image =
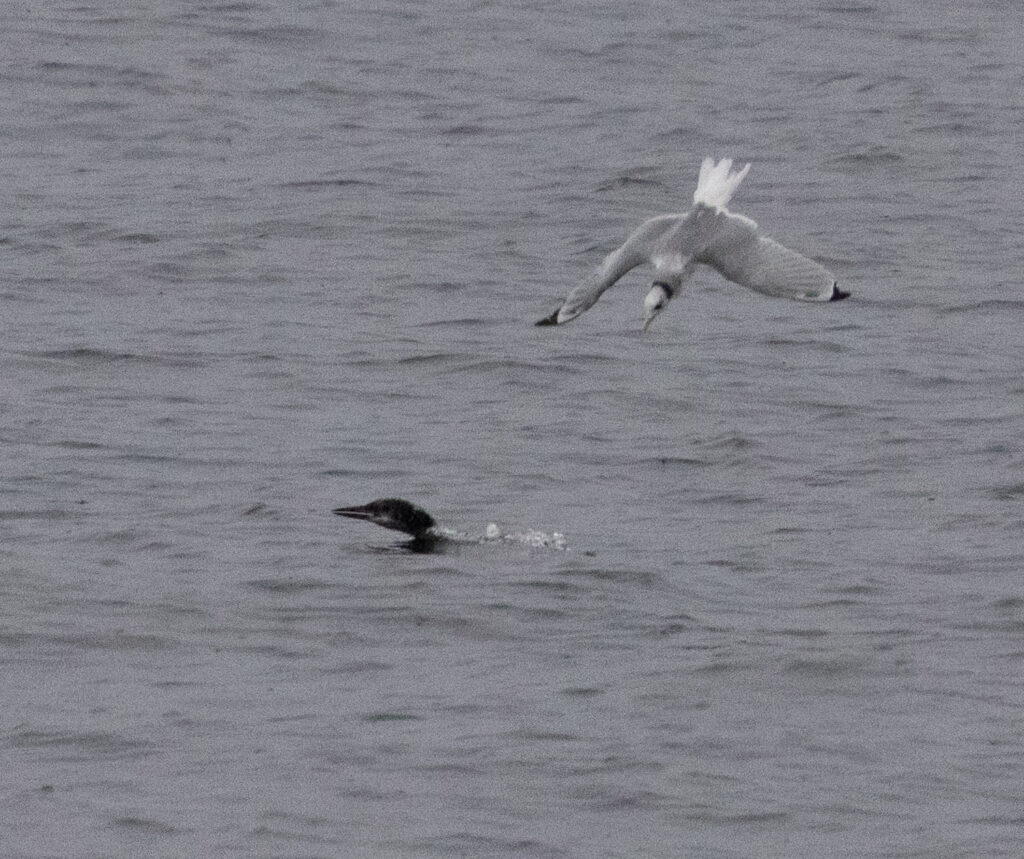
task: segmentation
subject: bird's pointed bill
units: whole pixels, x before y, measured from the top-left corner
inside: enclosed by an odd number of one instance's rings
[[[372,512],[364,506],[355,506],[353,507],[346,507],[336,508],[332,510],[333,514],[349,518],[364,520],[368,520],[372,518]]]

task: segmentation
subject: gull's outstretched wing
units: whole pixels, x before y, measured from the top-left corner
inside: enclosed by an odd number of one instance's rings
[[[536,325],[559,325],[572,320],[594,305],[603,293],[630,270],[644,263],[650,262],[659,241],[669,230],[678,225],[684,216],[676,215],[665,215],[653,218],[643,223],[626,241],[623,245],[608,255],[593,274],[570,292],[560,307],[550,315],[538,321]]]
[[[766,295],[809,301],[825,301],[843,299],[849,294],[838,289],[835,276],[821,265],[762,234],[755,222],[743,216],[722,212],[725,216],[715,237],[694,259],[712,267],[729,280]]]

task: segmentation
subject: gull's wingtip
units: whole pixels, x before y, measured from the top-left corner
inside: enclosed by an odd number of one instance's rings
[[[836,282],[834,282],[832,292],[828,300],[831,301],[839,301],[851,297],[851,292],[846,290],[840,290]]]
[[[552,326],[558,324],[558,316],[561,308],[558,308],[551,314],[539,320],[534,324],[537,326]]]

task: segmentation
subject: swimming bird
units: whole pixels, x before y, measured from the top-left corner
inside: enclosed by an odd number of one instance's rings
[[[516,542],[539,548],[566,549],[565,537],[557,531],[551,534],[530,530],[524,533],[504,533],[493,523],[489,524],[483,538],[473,539],[450,529],[439,527],[431,515],[421,508],[404,499],[396,498],[380,498],[363,505],[334,508],[331,513],[344,517],[371,522],[379,526],[407,534],[413,538],[402,547],[417,552],[431,552],[439,550],[447,543]]]
[[[620,247],[608,255],[594,274],[570,292],[560,307],[536,325],[565,325],[595,304],[603,293],[630,270],[647,262],[655,267],[654,281],[644,300],[645,317],[644,332],[700,264],[710,266],[729,280],[765,295],[807,301],[837,301],[848,297],[851,293],[839,289],[834,275],[821,265],[766,236],[752,219],[729,211],[726,207],[752,165],[733,172],[732,159],[703,159],[691,210],[685,213],[656,216],[644,222]]]
[[[445,537],[436,528],[436,524],[432,516],[422,509],[404,499],[394,498],[381,498],[363,505],[337,508],[332,510],[335,515],[368,521],[385,528],[402,532],[412,537],[412,544],[423,550],[428,550]]]

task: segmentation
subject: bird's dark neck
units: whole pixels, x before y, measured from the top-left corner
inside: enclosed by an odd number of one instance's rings
[[[431,530],[412,536],[412,539],[402,544],[402,548],[410,552],[424,554],[436,553],[442,551],[447,542],[445,537]]]

